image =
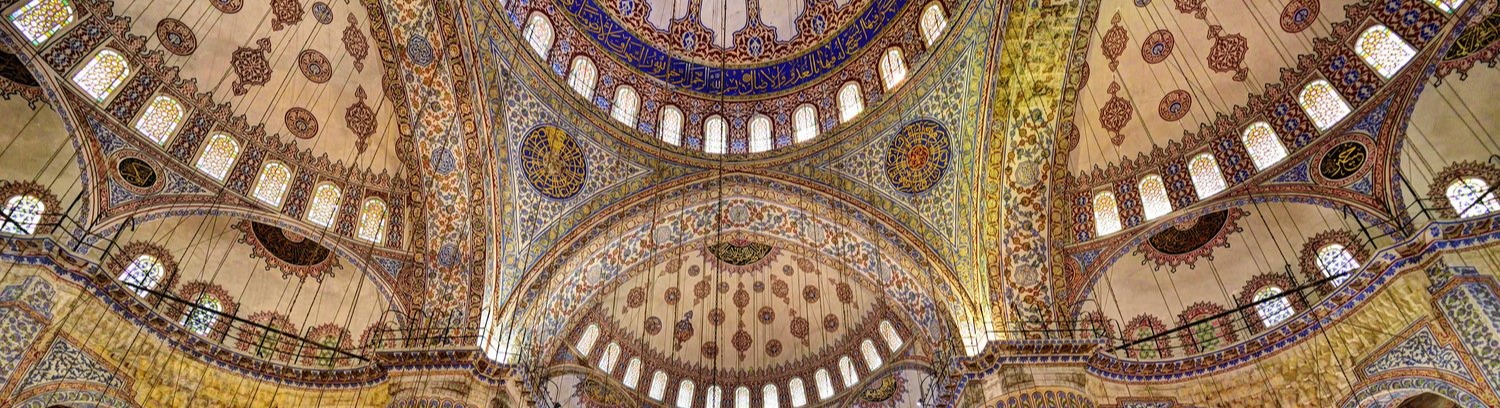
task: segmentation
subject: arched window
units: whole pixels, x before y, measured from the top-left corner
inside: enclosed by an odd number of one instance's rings
[[[597,367],[605,373],[608,374],[612,372],[616,365],[621,352],[621,348],[618,344],[611,342],[606,348],[599,360]]]
[[[751,408],[750,404],[751,394],[748,388],[742,386],[735,389],[735,401],[734,408]]]
[[[218,181],[224,180],[240,152],[240,146],[234,138],[224,133],[214,133],[209,138],[195,165],[196,168]]]
[[[576,343],[575,346],[580,356],[588,356],[590,353],[600,333],[600,328],[596,325],[590,324],[592,325],[587,326]]]
[[[873,341],[868,338],[861,343],[861,351],[868,370],[873,372],[883,365],[883,361],[876,348]]]
[[[3,212],[8,220],[0,220],[0,231],[13,234],[30,234],[37,230],[37,226],[46,210],[46,205],[41,199],[33,195],[19,195],[8,198]]]
[[[268,161],[263,165],[255,186],[253,190],[253,196],[264,203],[274,207],[280,207],[291,177],[291,170],[285,165],[276,161]]]
[[[105,49],[100,51],[81,69],[72,77],[72,81],[97,102],[103,102],[117,89],[130,74],[130,68],[126,58],[112,49]]]
[[[878,330],[886,344],[890,352],[894,353],[904,344],[903,340],[890,322],[886,320],[882,320],[878,326]]]
[[[568,82],[571,88],[586,100],[592,100],[593,93],[597,78],[597,69],[593,62],[587,57],[579,56],[574,59],[572,63],[568,78]]]
[[[1256,122],[1247,127],[1242,134],[1242,141],[1257,169],[1262,170],[1266,169],[1285,158],[1289,154],[1270,125],[1265,122]]]
[[[65,0],[33,0],[11,13],[8,17],[10,21],[34,46],[42,44],[58,31],[75,20],[75,13],[69,1]]]
[[[1284,295],[1273,300],[1255,305],[1257,313],[1266,328],[1273,327],[1289,318],[1293,315],[1293,309],[1289,299]],[[1267,286],[1257,291],[1254,296],[1253,301],[1258,302],[1281,294],[1283,290],[1276,286]]]
[[[665,395],[665,389],[668,379],[666,374],[662,371],[658,370],[653,373],[652,377],[652,381],[649,388],[648,395],[650,398],[658,401],[662,401]]]
[[[1365,30],[1359,37],[1355,46],[1356,53],[1383,77],[1389,79],[1401,70],[1416,54],[1416,50],[1386,26],[1377,24]]]
[[[119,280],[126,284],[127,288],[136,292],[138,296],[144,297],[150,294],[149,289],[155,289],[157,284],[165,277],[165,269],[158,259],[150,255],[140,255],[131,262],[120,276]]]
[[[1207,198],[1224,190],[1227,186],[1215,159],[1211,153],[1202,153],[1195,157],[1189,162],[1188,167],[1194,186],[1200,199]]]
[[[852,360],[849,356],[842,356],[839,361],[838,364],[843,383],[846,388],[851,387],[858,383],[859,378]]]
[[[1500,210],[1500,201],[1490,189],[1489,183],[1482,179],[1475,177],[1465,177],[1454,181],[1447,186],[1446,195],[1454,211],[1462,218],[1479,216]]]
[[[796,109],[793,115],[793,122],[794,138],[795,142],[799,143],[814,139],[818,134],[818,129],[816,109],[812,104],[805,104]]]
[[[926,7],[923,11],[920,22],[922,32],[926,41],[927,45],[931,45],[939,39],[946,27],[947,21],[941,6],[938,2],[933,2]]]
[[[799,378],[792,378],[788,384],[788,391],[791,405],[795,408],[807,405],[808,401],[805,387],[803,381]]]
[[[634,127],[637,121],[638,97],[637,93],[630,87],[626,86],[621,86],[616,89],[615,98],[611,112],[612,118],[619,122],[624,124],[629,127]]]
[[[523,37],[529,43],[531,47],[541,58],[545,60],[550,49],[554,38],[553,28],[548,19],[539,12],[533,12],[523,33]]]
[[[641,373],[642,365],[640,358],[632,358],[627,364],[622,383],[628,388],[633,389],[637,387]]]
[[[1441,10],[1447,13],[1452,13],[1463,5],[1464,0],[1425,0],[1429,3],[1437,7]]]
[[[862,112],[864,108],[861,92],[858,83],[851,82],[844,85],[840,90],[838,94],[838,98],[841,120],[843,122],[847,122],[851,120]]]
[[[820,368],[816,371],[814,376],[819,398],[821,400],[826,400],[830,398],[834,395],[834,390],[830,375],[827,369]]]
[[[1093,210],[1095,218],[1095,222],[1096,232],[1098,236],[1104,236],[1118,231],[1122,229],[1118,206],[1114,194],[1108,191],[1102,191],[1094,196],[1093,203]]]
[[[879,69],[886,89],[892,89],[901,83],[905,78],[907,70],[900,47],[892,47],[887,49],[880,62]]]
[[[384,201],[376,197],[372,197],[366,199],[361,206],[358,231],[357,229],[357,235],[360,239],[377,244],[382,243],[385,233],[385,224],[388,213],[388,208]]]
[[[1340,244],[1330,244],[1319,249],[1317,256],[1317,265],[1325,277],[1333,276],[1351,272],[1359,268],[1359,262],[1355,259],[1353,254],[1344,246]],[[1348,276],[1344,275],[1333,279],[1329,282],[1336,287],[1340,286],[1347,280]]]
[[[718,115],[714,115],[709,117],[704,123],[704,152],[712,154],[724,154],[727,150],[727,139],[728,127],[727,122],[724,118]]]
[[[693,408],[693,398],[695,390],[695,384],[690,380],[683,379],[679,384],[679,388],[676,395],[676,406],[679,408]]]
[[[721,408],[723,399],[722,390],[718,385],[711,385],[705,391],[705,408]]]
[[[204,293],[199,295],[195,302],[198,307],[191,308],[181,321],[182,325],[192,332],[201,336],[208,336],[217,321],[217,313],[223,311],[222,300],[208,293]]]
[[[1348,104],[1326,80],[1317,80],[1304,87],[1298,98],[1299,104],[1320,131],[1329,129],[1353,111]]]
[[[1144,215],[1147,220],[1154,219],[1172,212],[1172,205],[1166,191],[1163,179],[1159,175],[1151,174],[1142,178],[1138,184],[1138,188],[1144,209]]]
[[[674,106],[669,105],[662,109],[659,127],[659,137],[665,142],[674,146],[680,146],[681,142],[681,131],[683,123],[683,115],[679,109]]]
[[[764,115],[758,114],[753,117],[749,123],[749,138],[750,144],[749,149],[751,153],[757,153],[771,150],[772,146],[772,122],[770,118]]]
[[[308,221],[320,226],[329,227],[333,222],[339,206],[339,202],[341,198],[341,190],[335,185],[328,183],[323,183],[314,188],[313,195],[306,217]]]
[[[173,98],[163,95],[157,95],[135,123],[134,128],[159,145],[164,144],[177,128],[184,118],[184,110],[181,104]]]
[[[780,408],[779,394],[778,389],[775,384],[764,384],[762,391],[762,396],[763,408]]]

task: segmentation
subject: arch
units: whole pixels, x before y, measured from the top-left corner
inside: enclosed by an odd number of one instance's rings
[[[1320,79],[1306,85],[1299,94],[1298,99],[1299,105],[1312,120],[1319,131],[1325,131],[1332,127],[1352,112],[1352,108],[1338,93],[1328,81]]]
[[[378,197],[371,197],[366,199],[361,206],[359,221],[359,225],[357,231],[357,237],[363,240],[377,244],[383,243],[386,227],[386,221],[388,217],[388,207],[384,201]]]
[[[13,234],[31,234],[37,232],[38,225],[46,211],[47,207],[42,198],[32,194],[10,196],[6,201],[3,210],[4,220],[0,227],[0,231]]]
[[[664,402],[666,386],[668,380],[667,375],[662,371],[658,370],[653,373],[652,377],[652,381],[650,385],[648,395],[651,399]]]
[[[1451,207],[1460,218],[1465,218],[1485,215],[1500,210],[1500,203],[1488,182],[1482,178],[1469,176],[1457,178],[1448,184],[1445,190],[1445,194]]]
[[[880,75],[887,90],[893,89],[905,80],[907,69],[900,47],[891,47],[886,50],[879,64]]]
[[[76,13],[68,0],[32,0],[8,15],[8,20],[30,41],[31,45],[36,46],[44,43],[59,31],[72,23],[76,20]]]
[[[873,340],[869,339],[864,339],[860,345],[862,356],[866,364],[867,369],[872,372],[878,369],[883,365],[883,361],[874,344]]]
[[[802,379],[794,377],[789,382],[787,387],[791,406],[795,408],[801,407],[807,405],[808,400],[805,386]]]
[[[1352,272],[1361,266],[1352,253],[1342,244],[1335,243],[1324,246],[1318,250],[1316,256],[1318,268],[1324,277],[1330,277]],[[1334,287],[1342,286],[1349,276],[1345,275],[1333,278],[1330,282]]]
[[[1462,6],[1465,0],[1424,0],[1428,3],[1436,7],[1446,13],[1452,13]]]
[[[1197,196],[1201,199],[1206,199],[1226,189],[1227,185],[1215,158],[1211,153],[1202,153],[1189,160],[1188,167]]]
[[[1242,134],[1242,142],[1258,170],[1264,170],[1284,159],[1289,154],[1279,139],[1279,137],[1267,122],[1256,122],[1247,127]]]
[[[547,55],[552,45],[554,38],[554,33],[553,28],[549,20],[540,12],[533,12],[530,16],[523,32],[523,37],[531,47],[543,60],[547,60]]]
[[[815,372],[814,376],[819,398],[821,400],[826,400],[832,398],[834,394],[834,390],[830,375],[827,369],[820,368]]]
[[[1146,220],[1152,220],[1168,214],[1173,210],[1171,200],[1165,188],[1164,180],[1158,174],[1148,174],[1140,179],[1137,187],[1142,201],[1144,216]]]
[[[313,224],[324,227],[330,227],[335,219],[342,196],[341,189],[332,183],[326,182],[317,185],[313,190],[312,198],[305,218]]]
[[[1109,191],[1101,191],[1095,195],[1092,203],[1094,216],[1096,234],[1101,237],[1121,230],[1122,226],[1119,214],[1119,210],[1116,199],[1113,193]]]
[[[1365,63],[1375,70],[1384,78],[1389,79],[1407,65],[1416,54],[1416,50],[1385,25],[1377,24],[1368,28],[1360,34],[1355,45],[1355,51]]]
[[[1339,407],[1346,408],[1366,407],[1379,408],[1397,408],[1403,401],[1425,394],[1435,394],[1455,403],[1460,408],[1481,408],[1489,407],[1472,392],[1463,386],[1441,379],[1431,373],[1418,373],[1414,375],[1388,378],[1368,383],[1357,389],[1345,397]]]
[[[735,389],[735,401],[734,408],[750,408],[750,400],[751,396],[750,391],[747,387],[742,386]]]
[[[757,153],[771,150],[773,146],[772,131],[772,122],[770,118],[763,114],[755,114],[749,122],[749,149],[751,153]]]
[[[931,46],[934,43],[941,37],[947,25],[947,21],[940,2],[932,2],[923,9],[920,22],[921,30],[927,45]]]
[[[166,250],[158,245],[142,242],[131,242],[122,247],[112,263],[117,273],[117,279],[129,290],[144,298],[149,296],[151,290],[159,290],[171,287],[175,282],[178,266],[172,255]]]
[[[575,349],[579,354],[581,356],[588,356],[592,349],[600,334],[600,329],[598,325],[591,324],[585,328],[575,344]]]
[[[859,377],[852,360],[848,355],[841,357],[838,361],[838,366],[843,385],[846,388],[855,386],[859,381]]]
[[[231,136],[225,133],[218,132],[211,135],[201,151],[194,167],[214,179],[221,182],[225,180],[233,164],[237,159],[241,149],[239,143]]]
[[[196,306],[187,311],[180,322],[186,329],[198,335],[208,337],[213,333],[215,327],[219,325],[218,314],[225,312],[224,300],[218,295],[207,291],[199,293],[193,301]]]
[[[626,370],[621,383],[630,389],[634,389],[638,386],[643,364],[639,358],[631,358],[626,366]]]
[[[104,392],[89,389],[69,388],[56,388],[48,386],[44,392],[33,395],[18,403],[13,407],[20,408],[47,408],[59,406],[68,407],[111,408],[134,408],[139,406],[132,401],[123,397],[117,396],[115,392],[107,387]]]
[[[103,102],[111,96],[131,73],[131,68],[125,57],[115,50],[106,48],[101,50],[82,68],[72,76],[72,82],[97,102]]]
[[[680,381],[676,395],[676,406],[679,408],[693,408],[693,400],[695,388],[695,383],[691,380],[685,379]]]
[[[568,77],[568,83],[570,87],[587,101],[591,101],[593,96],[598,74],[596,65],[588,57],[582,56],[577,56],[572,62]]]
[[[858,116],[864,109],[864,104],[858,83],[854,82],[849,82],[842,86],[838,94],[838,98],[841,121],[846,123]]]
[[[878,325],[878,330],[888,349],[892,353],[894,353],[903,346],[903,340],[889,320],[882,320]]]
[[[261,202],[276,208],[280,208],[291,178],[291,169],[279,161],[267,161],[262,167],[254,187],[252,195]]]
[[[1294,309],[1289,299],[1285,296],[1280,296],[1274,300],[1259,304],[1255,306],[1257,316],[1259,317],[1264,327],[1269,328],[1273,327],[1285,321],[1294,315]],[[1252,301],[1257,302],[1274,297],[1283,293],[1283,289],[1278,286],[1266,286],[1256,290]]]
[[[660,122],[658,130],[658,134],[661,140],[673,146],[681,146],[681,133],[683,122],[683,114],[678,108],[672,105],[668,105],[662,109]]]
[[[612,342],[606,346],[605,350],[598,361],[597,366],[600,370],[607,374],[612,373],[618,361],[618,359],[621,353],[621,349],[619,345],[613,342]]]
[[[714,115],[704,121],[704,152],[712,154],[722,154],[727,152],[728,123],[722,116]]]
[[[705,408],[720,408],[722,405],[723,396],[721,387],[717,385],[710,385],[705,391],[704,401],[705,403]]]
[[[639,100],[639,96],[633,88],[624,85],[617,87],[611,113],[611,117],[615,120],[629,127],[634,127],[637,121],[637,113]]]
[[[164,145],[181,123],[185,116],[185,109],[176,99],[165,95],[157,95],[150,103],[134,124],[135,129],[159,145]]]
[[[803,104],[794,111],[793,118],[793,131],[794,141],[799,143],[814,139],[818,136],[819,128],[818,130],[816,107],[811,104]]]
[[[780,408],[780,404],[778,387],[775,384],[769,383],[762,386],[762,396],[763,408]]]

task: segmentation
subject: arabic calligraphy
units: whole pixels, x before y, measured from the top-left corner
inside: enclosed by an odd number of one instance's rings
[[[1353,141],[1347,141],[1333,147],[1324,154],[1319,167],[1320,174],[1327,180],[1339,180],[1350,177],[1360,171],[1366,162],[1367,152],[1363,144]]]

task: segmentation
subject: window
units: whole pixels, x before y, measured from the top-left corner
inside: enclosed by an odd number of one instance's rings
[[[804,104],[794,112],[793,119],[794,136],[795,142],[799,143],[814,139],[818,134],[818,130],[816,108],[810,104]]]
[[[713,154],[722,154],[726,152],[727,148],[727,141],[728,125],[724,118],[717,115],[708,118],[704,123],[704,148],[705,152]]]
[[[1242,141],[1258,170],[1263,170],[1280,161],[1288,155],[1287,151],[1270,125],[1265,122],[1256,122],[1247,127],[1242,134]]]
[[[1152,174],[1142,178],[1138,185],[1138,188],[1144,209],[1144,215],[1147,220],[1154,219],[1172,212],[1172,205],[1165,189],[1164,182],[1160,175]]]
[[[722,401],[723,397],[721,388],[715,384],[707,388],[705,392],[705,408],[720,408],[722,405]]]
[[[1447,13],[1452,13],[1463,5],[1464,0],[1425,0],[1429,3],[1437,7],[1441,10]]]
[[[1446,193],[1450,204],[1458,215],[1462,218],[1479,216],[1500,210],[1500,202],[1490,190],[1490,186],[1485,180],[1474,177],[1466,177],[1454,181],[1447,186]]]
[[[195,165],[198,169],[218,181],[224,180],[240,152],[240,146],[234,138],[224,133],[214,133],[208,140]]]
[[[593,95],[597,73],[594,63],[587,57],[579,56],[574,59],[572,63],[572,68],[569,73],[568,82],[571,88],[586,100],[591,100]]]
[[[846,388],[851,387],[858,383],[859,379],[852,360],[849,356],[844,356],[839,360],[838,364],[843,383]]]
[[[144,112],[137,120],[134,128],[159,145],[164,144],[180,124],[184,116],[184,110],[181,104],[173,98],[163,95],[158,95],[153,99]]]
[[[815,372],[815,380],[820,400],[826,400],[830,398],[835,394],[829,372],[825,369],[820,369]]]
[[[154,289],[165,275],[164,267],[155,257],[148,255],[140,255],[131,262],[119,278],[120,281],[126,284],[127,288],[135,292],[142,297],[149,295],[149,289]]]
[[[869,371],[873,372],[883,365],[883,361],[876,348],[873,341],[868,338],[861,343],[861,351]]]
[[[1318,250],[1317,257],[1317,265],[1325,277],[1329,277],[1354,271],[1360,267],[1358,262],[1347,248],[1340,244],[1330,244]],[[1333,279],[1329,282],[1336,287],[1340,286],[1347,280],[1348,276],[1344,275]]]
[[[19,195],[8,198],[4,209],[4,213],[8,220],[1,220],[0,231],[13,234],[30,234],[36,230],[37,226],[46,210],[46,206],[41,199],[33,195]]]
[[[611,113],[612,118],[629,127],[634,127],[637,120],[636,116],[639,102],[637,93],[631,88],[627,86],[619,86],[616,91],[615,98]]]
[[[1326,80],[1318,80],[1308,84],[1298,96],[1299,104],[1320,131],[1329,129],[1351,113],[1351,108]]]
[[[361,207],[357,236],[361,239],[378,244],[383,242],[383,238],[385,234],[385,221],[387,217],[388,210],[386,205],[380,198],[372,197],[365,200]]]
[[[312,200],[307,215],[307,220],[317,225],[325,227],[329,227],[333,222],[338,209],[341,196],[341,190],[336,186],[328,183],[324,183],[317,186],[314,190]]]
[[[947,22],[943,11],[939,3],[935,2],[928,5],[922,13],[920,23],[922,32],[926,41],[927,45],[931,45],[939,39],[946,27]]]
[[[205,293],[199,295],[195,303],[198,307],[192,307],[187,314],[183,317],[182,325],[192,332],[201,336],[207,336],[212,330],[214,325],[217,321],[217,313],[222,311],[223,306],[221,300],[210,294]]]
[[[1104,236],[1118,231],[1122,229],[1117,203],[1114,194],[1108,191],[1101,191],[1093,198],[1093,210],[1095,218],[1095,222],[1096,232],[1098,236]]]
[[[903,341],[898,333],[890,322],[883,319],[878,325],[878,329],[890,352],[894,353],[903,345]]]
[[[607,374],[611,373],[617,364],[621,352],[621,348],[618,344],[611,342],[606,348],[598,363],[597,367],[605,373]]]
[[[695,384],[690,380],[682,380],[679,385],[679,388],[676,397],[676,404],[678,408],[693,408],[693,396],[695,389]]]
[[[880,63],[879,69],[886,89],[892,89],[901,83],[905,78],[907,71],[902,54],[901,49],[897,47],[887,49]]]
[[[1284,295],[1273,300],[1262,303],[1256,305],[1257,314],[1261,319],[1265,327],[1269,328],[1281,323],[1289,318],[1293,315],[1293,310],[1289,299]],[[1279,295],[1284,291],[1280,288],[1275,286],[1268,286],[1257,291],[1254,296],[1253,301],[1258,302]]]
[[[280,206],[291,177],[291,170],[284,164],[274,161],[269,161],[263,165],[252,195],[264,203],[274,207]]]
[[[653,373],[651,382],[648,394],[650,398],[659,401],[663,401],[667,379],[667,375],[659,370]]]
[[[668,105],[662,110],[659,128],[659,137],[665,142],[674,146],[680,146],[681,142],[681,132],[683,121],[683,115],[679,109],[674,106]]]
[[[66,0],[33,0],[17,10],[8,16],[11,23],[34,45],[42,44],[58,31],[75,20],[75,15],[71,4]]]
[[[627,364],[626,369],[622,383],[628,388],[633,389],[637,387],[642,368],[642,364],[640,358],[632,358]]]
[[[523,37],[529,43],[531,47],[541,58],[545,60],[554,38],[553,28],[548,19],[539,12],[535,12],[531,16],[523,33]]]
[[[735,392],[735,401],[734,408],[750,408],[750,390],[747,388],[742,386],[737,388]]]
[[[771,150],[772,146],[772,122],[770,118],[764,115],[756,114],[749,123],[749,130],[750,144],[749,149],[751,153],[757,153]]]
[[[1214,158],[1211,153],[1202,153],[1192,159],[1188,166],[1191,177],[1199,198],[1204,199],[1220,192],[1228,187]]]
[[[580,356],[588,356],[600,333],[600,328],[596,325],[592,325],[587,326],[575,345],[576,348]]]
[[[765,384],[762,390],[763,394],[762,396],[763,408],[780,408],[779,394],[778,389],[775,384]]]
[[[1374,25],[1363,32],[1355,44],[1355,51],[1360,57],[1383,77],[1389,79],[1401,70],[1416,54],[1416,50],[1384,25]]]
[[[81,69],[72,77],[72,81],[97,102],[103,102],[119,87],[130,73],[129,64],[122,55],[112,49],[104,49],[99,52]]]
[[[851,82],[844,85],[839,92],[838,97],[841,119],[842,122],[848,122],[861,113],[864,107],[858,83]]]

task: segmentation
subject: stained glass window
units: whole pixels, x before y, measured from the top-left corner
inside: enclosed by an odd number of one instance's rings
[[[711,385],[705,391],[705,408],[721,408],[723,398],[721,386]]]
[[[749,123],[750,152],[755,153],[767,151],[772,148],[772,122],[770,118],[764,115],[755,115]]]
[[[705,152],[713,154],[724,154],[727,150],[727,138],[728,128],[727,121],[721,116],[715,115],[708,118],[704,123],[704,148]]]
[[[1138,343],[1135,347],[1139,358],[1148,359],[1153,359],[1161,357],[1155,341]],[[1141,325],[1134,330],[1132,339],[1137,340],[1149,338],[1156,334],[1154,329],[1147,325]]]
[[[280,206],[291,177],[291,169],[280,162],[270,161],[263,165],[252,194],[256,198],[264,203],[274,207]]]
[[[894,353],[903,345],[903,341],[898,333],[890,322],[883,319],[878,325],[878,329],[890,352]]]
[[[13,234],[30,234],[35,231],[37,226],[46,210],[45,205],[38,197],[31,195],[18,195],[8,198],[3,212],[8,220],[0,219],[0,231]]]
[[[335,185],[323,183],[314,188],[312,200],[307,213],[307,220],[317,225],[325,227],[331,226],[337,213],[341,196],[341,190]]]
[[[1118,206],[1114,194],[1108,191],[1103,191],[1095,195],[1093,202],[1093,210],[1095,218],[1096,235],[1103,236],[1116,232],[1122,229]]]
[[[695,384],[690,380],[684,379],[679,384],[679,388],[676,395],[676,406],[679,408],[693,408],[693,398],[695,390]]]
[[[155,257],[148,255],[140,255],[131,262],[119,278],[120,281],[126,284],[127,288],[135,292],[142,297],[149,295],[149,289],[154,289],[165,275],[164,267]]]
[[[858,83],[851,82],[844,85],[839,92],[838,97],[841,119],[842,122],[847,122],[863,112],[864,106]]]
[[[621,352],[621,347],[617,344],[613,342],[606,346],[605,350],[598,362],[597,367],[605,373],[607,374],[612,372],[616,365]]]
[[[211,135],[196,163],[195,167],[216,180],[223,181],[240,152],[240,147],[234,138],[224,133],[216,133]]]
[[[1138,188],[1144,209],[1144,215],[1146,219],[1151,220],[1167,214],[1172,211],[1172,205],[1165,189],[1164,180],[1158,175],[1152,174],[1144,177],[1139,181]]]
[[[799,143],[817,138],[818,130],[816,108],[810,104],[806,104],[799,107],[794,113],[793,118],[794,136],[795,142]]]
[[[1473,177],[1464,177],[1449,184],[1446,190],[1446,195],[1455,211],[1462,218],[1479,216],[1500,210],[1500,201],[1490,189],[1489,183],[1482,179]]]
[[[883,361],[872,340],[866,339],[861,344],[861,351],[869,371],[874,371],[883,365]]]
[[[1289,299],[1284,295],[1273,300],[1262,303],[1256,305],[1257,314],[1261,319],[1265,327],[1269,328],[1281,323],[1289,318],[1293,315],[1293,310]],[[1257,302],[1279,295],[1284,291],[1280,288],[1275,286],[1268,286],[1257,291],[1254,296],[1253,300]]]
[[[202,308],[191,308],[182,321],[183,326],[194,333],[203,336],[208,335],[217,321],[217,312],[222,312],[222,305],[221,300],[214,296],[206,293],[200,294],[195,303]]]
[[[892,89],[901,83],[906,76],[907,70],[900,48],[892,47],[886,51],[880,63],[880,70],[886,89]]]
[[[74,21],[75,17],[74,11],[69,1],[65,0],[32,0],[24,6],[16,10],[8,16],[12,24],[35,45],[42,44],[58,31]]]
[[[634,390],[638,384],[642,368],[642,364],[640,358],[632,358],[627,364],[622,383],[627,387]]]
[[[734,408],[750,408],[750,390],[745,387],[738,387],[735,391],[735,401]]]
[[[1216,349],[1219,344],[1219,336],[1215,329],[1215,322],[1212,321],[1198,323],[1191,328],[1191,332],[1192,338],[1199,351],[1207,351]]]
[[[361,207],[357,236],[361,239],[378,244],[382,242],[385,234],[385,222],[388,215],[388,209],[384,201],[378,198],[373,197],[365,200]]]
[[[1317,265],[1325,277],[1338,275],[1351,272],[1359,268],[1359,263],[1348,249],[1340,244],[1331,244],[1320,249],[1317,254]],[[1340,286],[1347,280],[1348,276],[1344,275],[1333,279],[1329,282],[1335,287]]]
[[[593,62],[587,57],[580,56],[573,59],[572,68],[569,73],[568,82],[570,87],[587,100],[592,98],[597,78],[597,69]]]
[[[674,106],[669,105],[662,110],[659,128],[659,137],[665,142],[674,146],[679,146],[681,143],[681,132],[683,121],[683,116],[680,110]]]
[[[924,10],[921,17],[921,29],[927,44],[931,45],[941,36],[947,24],[945,16],[940,4],[935,2],[928,5]]]
[[[838,364],[844,387],[851,387],[858,383],[859,379],[852,360],[849,356],[844,356],[839,360]]]
[[[662,371],[658,370],[653,373],[651,382],[648,394],[650,398],[658,401],[662,401],[665,395],[665,390],[668,378],[666,374]]]
[[[805,406],[808,402],[805,386],[803,381],[799,378],[792,378],[788,384],[788,391],[791,405],[795,408]]]
[[[763,408],[780,408],[779,394],[778,389],[775,384],[764,384],[762,391],[762,396]]]
[[[590,353],[600,333],[600,328],[596,325],[592,325],[587,326],[575,345],[580,356],[588,356]]]
[[[1258,170],[1263,170],[1280,161],[1288,155],[1287,151],[1270,125],[1265,122],[1256,122],[1247,127],[1242,134],[1242,141]]]
[[[100,51],[81,69],[72,77],[72,81],[83,90],[97,102],[101,102],[108,98],[123,82],[130,73],[130,68],[126,59],[116,51],[109,49],[105,49]]]
[[[1218,193],[1227,188],[1227,184],[1224,179],[1213,155],[1209,153],[1203,153],[1193,158],[1188,165],[1190,174],[1199,199],[1206,198]]]
[[[532,14],[524,31],[523,36],[533,49],[541,58],[545,60],[554,38],[553,28],[548,19],[540,13],[538,12]]]
[[[830,375],[827,369],[821,369],[816,371],[814,376],[818,392],[819,400],[825,400],[831,398],[834,394],[834,390]]]
[[[1362,32],[1354,48],[1360,57],[1383,77],[1389,79],[1401,70],[1416,54],[1416,50],[1384,25],[1375,25]]]
[[[1437,7],[1441,10],[1447,13],[1451,13],[1461,7],[1465,0],[1425,0],[1429,3]]]
[[[1317,80],[1307,85],[1298,96],[1299,104],[1309,117],[1311,117],[1317,128],[1321,131],[1332,127],[1353,111],[1348,104],[1326,80]]]
[[[635,126],[637,119],[638,95],[631,87],[625,86],[621,86],[617,88],[615,98],[611,112],[611,117],[617,121],[631,127]]]
[[[137,120],[134,128],[155,142],[159,145],[164,144],[180,124],[184,116],[184,110],[181,104],[173,98],[163,95],[158,95],[153,99],[144,112]]]

